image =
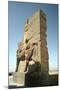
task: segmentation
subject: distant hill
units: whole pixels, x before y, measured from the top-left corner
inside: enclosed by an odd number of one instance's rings
[[[51,69],[53,70],[49,70],[49,75],[52,74],[58,74],[59,72],[59,70],[57,70]]]

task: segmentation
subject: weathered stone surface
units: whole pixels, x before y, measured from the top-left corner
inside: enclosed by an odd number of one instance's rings
[[[26,73],[25,80],[25,86],[32,87],[37,87],[44,86],[48,86],[49,84],[49,79],[48,75],[44,74],[41,74],[43,73],[36,71],[38,72]]]
[[[26,61],[20,61],[19,65],[18,72],[24,72],[26,65]]]
[[[44,12],[40,10],[41,11],[36,12],[32,17],[28,18],[26,22],[25,21],[24,30],[24,39],[22,43],[20,45],[19,43],[18,49],[18,51],[20,47],[23,48],[27,45],[27,46],[32,43],[37,43],[35,47],[36,52],[33,52],[32,61],[29,61],[28,69],[28,73],[31,72],[33,72],[32,76],[33,78],[35,73],[37,78],[38,76],[39,78],[38,74],[39,72],[40,77],[43,75],[46,77],[44,77],[45,79],[43,79],[43,77],[41,83],[46,81],[47,83],[46,79],[47,80],[48,76],[48,72],[49,68],[48,61],[49,57],[48,59],[49,56],[48,55],[47,40],[46,41],[47,33],[46,35],[47,30],[46,27],[47,29],[46,22],[46,16]],[[26,65],[26,60],[22,60],[24,61],[20,61],[18,69],[18,71],[14,77],[16,78],[14,80],[18,82],[19,83],[20,83],[24,82],[25,78],[24,80],[25,77],[24,74],[25,76],[24,72]],[[37,67],[36,62],[40,63],[39,64]],[[26,40],[28,40],[28,42],[26,45]],[[37,68],[38,72],[36,71]],[[22,81],[21,79],[22,76]],[[34,61],[33,59],[34,57]],[[40,80],[42,78],[39,79]]]
[[[16,85],[20,84],[21,87],[21,85],[24,86],[25,82],[25,73],[23,72],[14,72],[13,75],[13,79],[14,83],[18,84]]]
[[[36,60],[39,61],[40,64],[41,64],[41,69],[43,73],[45,71],[46,73],[48,73],[48,49],[47,49],[47,40],[46,39],[47,36],[46,36],[46,32],[47,31],[46,28],[43,28],[46,27],[46,16],[42,10],[39,11],[35,13],[32,17],[28,18],[27,22],[25,23],[25,26],[24,26],[24,44],[25,44],[25,41],[27,39],[29,40],[28,43],[33,43],[33,42],[37,42],[38,45],[37,45],[37,49],[36,50],[37,51],[36,57],[38,58]],[[22,68],[22,66],[23,66],[23,69],[25,65],[22,65],[24,62],[22,62],[22,64],[19,64],[19,69],[18,70],[19,73],[22,70],[23,71],[21,68]],[[23,44],[20,45],[20,46],[22,45],[23,46]],[[19,69],[21,69],[20,71]],[[20,67],[21,66],[21,68]],[[21,65],[22,65],[22,66]],[[46,71],[47,71],[47,72]]]

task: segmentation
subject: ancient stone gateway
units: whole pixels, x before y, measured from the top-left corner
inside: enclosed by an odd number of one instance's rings
[[[48,55],[47,40],[47,32],[46,34],[47,30],[47,22],[45,13],[41,10],[40,10],[38,11],[32,16],[27,19],[24,26],[24,39],[23,41],[19,43],[17,53],[17,58],[19,58],[21,59],[20,60],[19,64],[16,65],[18,66],[17,73],[16,71],[13,75],[13,80],[18,83],[20,84],[23,83],[23,85],[30,86],[35,86],[44,85],[48,85],[48,75],[49,67],[48,62],[49,64],[48,59],[49,56]],[[32,53],[36,55],[33,57],[33,55],[31,56],[32,58],[32,60],[30,60],[27,68],[28,68],[28,71],[26,72],[24,71],[26,67],[26,62],[24,54],[26,53],[23,52],[23,58],[20,58],[20,53],[20,49],[22,49],[22,51],[26,50],[26,47],[24,50],[24,47],[29,46],[27,45],[31,44],[34,43],[36,44],[35,47],[36,45],[35,50],[35,54],[34,52]],[[38,64],[35,63],[38,62]]]

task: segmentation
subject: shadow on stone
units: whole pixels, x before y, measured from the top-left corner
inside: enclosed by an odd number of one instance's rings
[[[48,79],[47,75],[41,74],[40,69],[40,64],[39,63],[35,63],[37,64],[30,65],[28,69],[28,73],[26,73],[25,78],[25,86],[30,87],[35,87],[44,86],[48,85]]]
[[[36,87],[45,86],[49,86],[49,81],[47,76],[43,75],[40,74],[42,73],[35,72],[33,73],[27,73],[25,77],[25,86],[30,87]]]

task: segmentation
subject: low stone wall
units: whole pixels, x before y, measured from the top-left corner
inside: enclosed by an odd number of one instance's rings
[[[24,86],[25,82],[25,73],[23,72],[14,72],[13,75],[13,79],[14,83],[18,84],[16,85]]]

